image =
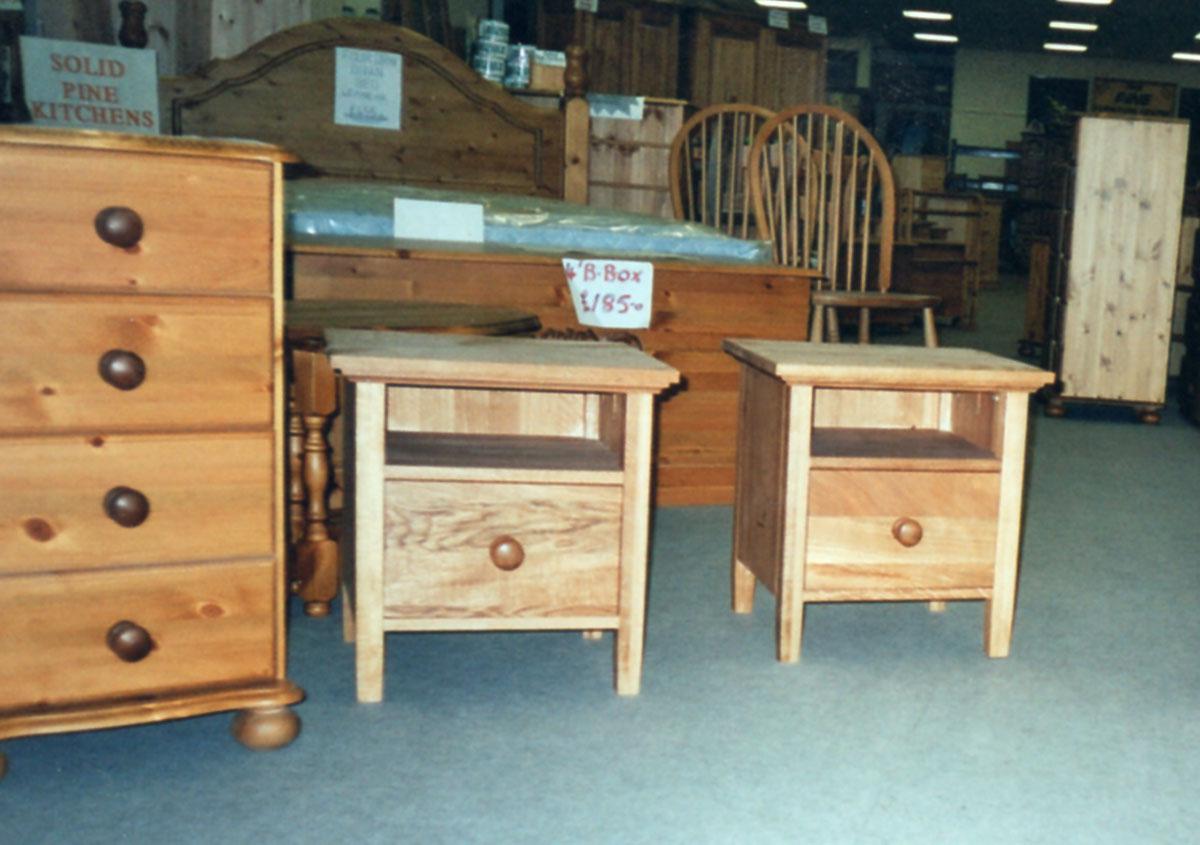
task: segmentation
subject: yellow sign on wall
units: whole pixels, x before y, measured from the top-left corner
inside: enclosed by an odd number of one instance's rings
[[[1177,85],[1173,83],[1147,82],[1107,78],[1094,78],[1092,88],[1092,112],[1106,112],[1129,113],[1156,116],[1174,116],[1176,112],[1176,99]]]

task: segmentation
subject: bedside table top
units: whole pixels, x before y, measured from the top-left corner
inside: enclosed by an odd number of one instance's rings
[[[806,342],[746,339],[726,339],[723,344],[725,351],[740,361],[788,382],[815,386],[914,389],[988,389],[1033,391],[1054,381],[1055,373],[979,350],[959,348],[845,344],[822,344]]]
[[[679,380],[679,373],[673,368],[636,349],[621,343],[399,332],[327,329],[326,335],[327,350],[334,368],[350,379],[404,383],[530,389],[604,390],[618,392],[625,390],[662,390]]]

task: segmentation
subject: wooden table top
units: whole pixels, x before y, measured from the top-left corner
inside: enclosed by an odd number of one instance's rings
[[[402,381],[406,383],[534,389],[619,391],[626,390],[662,390],[679,380],[679,373],[673,368],[626,344],[523,338],[475,337],[447,334],[363,331],[334,329],[327,332],[328,353],[335,368],[351,379],[373,381]]]
[[[744,363],[771,374],[789,383],[836,387],[919,389],[978,389],[1034,391],[1054,380],[1054,373],[983,351],[965,348],[817,343],[752,339],[725,339],[723,346],[726,352]]]
[[[285,327],[288,340],[321,343],[326,329],[353,329],[430,332],[481,335],[531,335],[541,328],[540,319],[533,313],[519,308],[435,302],[410,302],[358,300],[292,300],[285,303]]]

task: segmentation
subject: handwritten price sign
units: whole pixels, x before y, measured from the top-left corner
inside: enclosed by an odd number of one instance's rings
[[[574,304],[577,320],[582,325],[606,328],[640,329],[650,327],[653,292],[653,265],[647,262],[595,259],[577,259],[563,258],[563,267]]]

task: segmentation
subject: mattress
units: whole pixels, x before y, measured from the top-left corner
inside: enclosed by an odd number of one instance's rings
[[[286,230],[292,243],[335,243],[339,241],[385,245],[395,242],[394,202],[396,198],[483,206],[483,243],[523,252],[594,257],[692,260],[720,263],[771,264],[771,250],[769,242],[737,239],[705,225],[582,205],[547,198],[429,189],[396,183],[315,178],[290,180],[285,183]]]

